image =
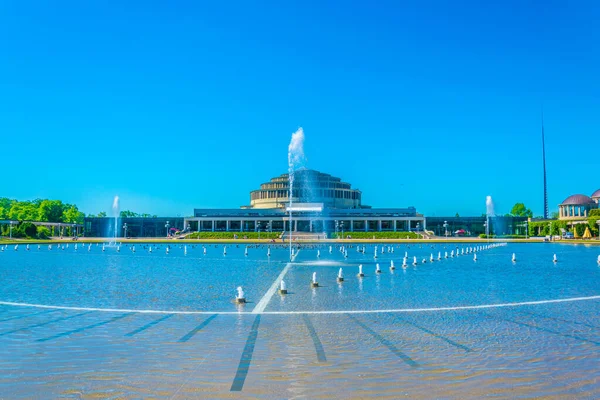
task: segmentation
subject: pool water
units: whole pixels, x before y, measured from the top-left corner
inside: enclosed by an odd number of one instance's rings
[[[464,243],[445,244],[379,245],[376,259],[373,245],[366,245],[365,252],[357,252],[356,245],[346,244],[347,259],[337,246],[303,246],[289,263],[289,248],[272,245],[267,258],[267,245],[249,246],[232,244],[208,246],[173,244],[166,253],[166,245],[136,244],[134,253],[130,246],[110,247],[79,245],[76,251],[72,243],[68,248],[7,247],[0,255],[0,397],[15,398],[69,397],[161,398],[264,397],[349,398],[378,397],[443,398],[513,397],[598,398],[600,385],[595,372],[600,364],[600,267],[596,262],[600,247],[553,244],[512,244],[478,251],[476,262],[471,254],[445,258],[443,253],[475,247]],[[248,303],[241,305],[234,302],[237,286],[242,286]],[[288,295],[280,295],[276,291],[280,277],[287,283]],[[315,271],[320,286],[312,289],[310,282]],[[335,279],[341,267],[345,278],[340,284]],[[408,255],[408,266],[401,267],[405,251]],[[357,277],[359,265],[366,276]]]

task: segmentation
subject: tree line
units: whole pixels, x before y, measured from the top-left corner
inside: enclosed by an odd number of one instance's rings
[[[63,223],[73,223],[82,224],[84,220],[85,214],[79,210],[77,206],[73,204],[64,203],[60,200],[38,199],[31,201],[22,201],[6,198],[0,198],[0,220],[29,221],[37,221]]]
[[[146,213],[137,213],[127,210],[123,210],[125,211],[120,211],[119,217],[122,218],[140,217],[143,218],[157,218],[157,215],[154,215]],[[88,214],[88,217],[93,218],[103,218],[108,217],[107,213],[103,211],[96,214]]]

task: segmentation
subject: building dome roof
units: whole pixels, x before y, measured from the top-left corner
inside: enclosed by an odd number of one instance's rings
[[[591,198],[600,198],[600,189],[599,189],[595,191],[591,196]]]
[[[586,195],[580,194],[576,194],[570,196],[564,200],[561,204],[562,205],[586,205],[594,202],[591,198]]]

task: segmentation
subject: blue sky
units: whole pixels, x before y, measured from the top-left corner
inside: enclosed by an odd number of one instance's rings
[[[565,2],[510,1],[498,2],[453,1],[325,2],[157,2],[5,1],[0,4],[0,132],[4,177],[0,181],[0,195],[17,199],[54,198],[77,204],[87,214],[111,209],[113,195],[120,195],[122,209],[166,215],[190,215],[194,207],[238,207],[249,202],[249,191],[287,169],[287,147],[292,131],[304,127],[307,166],[340,177],[362,190],[364,202],[375,207],[414,206],[427,215],[479,215],[485,212],[485,195],[493,195],[498,212],[508,212],[515,202],[523,202],[538,215],[543,212],[540,134],[542,104],[546,128],[549,202],[552,210],[571,193],[590,194],[600,187],[600,45],[600,3],[593,1]]]

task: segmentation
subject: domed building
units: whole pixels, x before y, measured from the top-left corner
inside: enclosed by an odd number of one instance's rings
[[[290,176],[286,173],[273,178],[250,193],[250,205],[243,206],[239,209],[194,209],[193,217],[185,218],[184,226],[190,226],[192,230],[203,231],[228,231],[241,232],[266,230],[271,231],[292,231],[309,233],[340,232],[343,237],[344,232],[419,231],[426,229],[426,223],[423,215],[417,213],[415,207],[393,208],[373,208],[362,204],[362,192],[340,178],[311,169],[298,169],[294,174],[291,202],[290,201]]]
[[[600,190],[595,191],[591,197],[586,195],[580,194],[571,195],[562,202],[559,206],[559,219],[564,220],[580,220],[588,217],[591,210],[598,208],[600,200]]]
[[[593,200],[598,204],[600,204],[600,189],[597,189],[591,196],[592,200]]]
[[[371,208],[362,205],[361,200],[362,192],[357,189],[353,189],[349,183],[344,182],[339,178],[315,170],[301,169],[294,173],[292,203],[322,203],[323,207],[334,209],[348,209]],[[265,209],[284,208],[290,201],[289,197],[290,181],[288,173],[272,178],[269,182],[261,184],[260,189],[250,192],[250,206],[244,206],[241,208],[256,208]]]

